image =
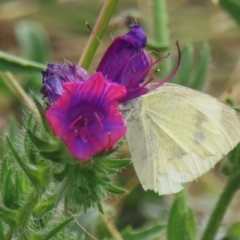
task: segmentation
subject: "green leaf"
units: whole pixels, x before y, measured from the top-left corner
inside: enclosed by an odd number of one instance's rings
[[[231,150],[227,156],[227,160],[231,163],[233,164],[233,168],[232,170],[235,172],[235,169],[234,168],[239,167],[240,167],[240,142],[232,151]]]
[[[60,149],[56,149],[58,150],[48,151],[40,150],[39,153],[42,157],[57,163],[64,162],[65,160],[62,156],[62,150]]]
[[[193,47],[192,45],[188,45],[184,46],[181,52],[181,58],[182,58],[180,67],[173,81],[175,82],[173,83],[179,84],[184,86],[188,86],[190,81],[190,78],[193,67],[194,48]]]
[[[131,159],[112,159],[110,160],[106,160],[106,165],[109,167],[116,168],[120,168],[125,167],[131,163]]]
[[[46,131],[50,133],[51,131],[52,133],[52,129],[51,129],[49,124],[47,120],[45,115],[45,111],[42,105],[35,96],[33,92],[31,95],[32,99],[36,106],[38,110],[41,117],[42,122],[44,127]]]
[[[240,238],[240,222],[235,222],[237,223],[232,224],[229,228],[227,232],[227,235],[226,239],[231,240],[239,240]]]
[[[27,133],[29,136],[31,140],[38,149],[46,149],[57,148],[54,145],[49,142],[50,140],[49,138],[49,141],[47,141],[44,139],[36,135],[29,129],[27,129]]]
[[[3,184],[5,180],[6,176],[6,174],[9,170],[9,165],[8,160],[5,156],[4,158],[1,165],[1,184]]]
[[[0,70],[7,71],[15,72],[20,73],[30,73],[42,71],[46,68],[46,65],[37,63],[33,61],[27,60],[23,58],[17,57],[7,53],[0,51]]]
[[[194,215],[192,209],[188,206],[186,197],[184,191],[182,191],[176,195],[176,198],[171,208],[170,213],[167,229],[167,239],[170,240],[195,240],[196,238],[196,228],[195,224]]]
[[[37,191],[41,193],[44,192],[46,187],[47,183],[49,180],[48,176],[47,176],[49,172],[46,166],[43,165],[36,167],[33,165],[28,164],[25,160],[20,157],[17,151],[14,147],[11,141],[7,135],[7,141],[11,151],[14,157],[18,163],[19,165],[25,173],[34,186]]]
[[[240,107],[234,107],[234,110],[239,113],[240,113]]]
[[[8,208],[13,210],[17,208],[18,206],[17,202],[18,202],[19,199],[15,198],[16,191],[15,187],[17,186],[14,184],[13,183],[12,176],[14,176],[12,169],[8,169],[8,172],[4,173],[6,174],[5,180],[3,184],[2,195],[2,199],[4,206]]]
[[[37,156],[36,152],[36,148],[34,144],[32,142],[28,134],[25,131],[24,142],[24,147],[25,153],[27,157],[29,162],[34,165],[38,165],[39,162]],[[36,132],[37,126],[36,121],[33,125],[33,114],[30,114],[28,117],[26,126],[28,127],[26,128],[33,129],[34,134]]]
[[[237,21],[238,24],[240,24],[240,0],[219,0],[219,2],[220,6],[232,16],[235,21]]]
[[[5,239],[4,236],[4,232],[3,223],[0,219],[0,239]]]
[[[126,240],[157,240],[161,238],[165,233],[166,232],[166,228],[165,224],[160,223],[156,223],[152,225],[141,229],[139,230],[133,230],[129,227],[122,231],[121,234],[123,239]]]
[[[195,77],[194,77],[190,87],[197,90],[202,90],[204,87],[208,78],[209,66],[209,65],[211,61],[211,55],[210,48],[208,43],[204,43],[204,44],[200,52],[200,54],[195,72],[194,73]]]
[[[67,219],[58,225],[52,230],[48,233],[48,235],[42,240],[47,240],[51,239],[55,236],[67,226],[74,218],[75,217],[71,217]]]
[[[43,63],[47,62],[47,61],[49,57],[50,49],[50,45],[48,37],[46,32],[42,25],[36,22],[32,21],[21,20],[23,21],[17,21],[15,28],[15,33],[22,52],[22,55],[26,57],[27,59],[38,62]]]
[[[55,204],[55,198],[56,196],[54,195],[52,196],[51,196],[46,200],[37,204],[38,205],[34,208],[33,213],[33,217],[38,218],[42,218],[45,213],[50,211],[54,208]]]
[[[106,186],[106,190],[112,193],[117,194],[126,194],[128,191],[124,189],[121,188],[109,183],[107,183]]]
[[[0,207],[0,219],[2,219],[5,223],[9,224],[12,228],[16,228],[19,225],[20,221],[19,215],[19,211],[14,210],[10,210],[1,206]]]
[[[101,214],[104,214],[104,211],[101,203],[99,203],[101,202],[97,203],[98,210],[99,210]]]
[[[229,97],[228,96],[225,100],[226,103],[232,107],[235,105],[233,99],[232,99]]]

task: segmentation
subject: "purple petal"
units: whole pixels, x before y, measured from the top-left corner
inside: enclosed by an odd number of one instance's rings
[[[146,44],[146,35],[142,28],[138,25],[134,25],[130,31],[126,34],[116,38],[107,50],[102,59],[97,69],[97,72],[101,72],[105,78],[118,83],[126,87],[127,91],[127,96],[124,96],[129,99],[134,98],[131,94],[131,90],[138,91],[136,88],[142,88],[138,90],[141,92],[146,88],[139,86],[144,80],[148,73],[151,60],[150,56],[143,49]]]
[[[44,85],[41,91],[48,99],[50,104],[54,103],[61,95],[62,94],[64,90],[62,86],[63,83],[68,82],[72,82],[83,81],[87,79],[88,78],[88,74],[86,70],[78,66],[71,64],[48,64],[47,69],[47,70],[42,72],[43,78],[43,83]]]

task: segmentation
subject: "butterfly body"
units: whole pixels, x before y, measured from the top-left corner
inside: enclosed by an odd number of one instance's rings
[[[183,188],[182,183],[191,181],[200,176],[211,168],[240,141],[240,121],[234,110],[209,95],[181,86],[167,83],[153,91],[140,97],[127,102],[124,107],[126,109],[131,109],[129,113],[125,114],[128,127],[127,138],[129,145],[135,170],[144,189],[152,189],[160,195],[178,192]]]

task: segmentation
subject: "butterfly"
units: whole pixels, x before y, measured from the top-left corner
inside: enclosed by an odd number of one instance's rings
[[[165,83],[164,85],[142,96],[129,101],[124,105],[122,109],[126,119],[128,130],[126,135],[130,150],[134,167],[144,190],[152,189],[160,195],[169,194],[178,192],[183,188],[182,183],[188,182],[197,178],[210,169],[225,155],[236,146],[240,139],[240,121],[234,110],[209,95],[175,84]]]

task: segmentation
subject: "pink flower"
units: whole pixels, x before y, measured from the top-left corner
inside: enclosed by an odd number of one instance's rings
[[[118,108],[118,100],[126,95],[126,88],[122,86],[104,79],[101,73],[97,73],[85,81],[71,82],[63,83],[62,85],[65,90],[55,103],[46,111],[46,116],[53,130],[66,144],[69,150],[75,158],[85,161],[89,159],[94,155],[106,149],[110,148],[121,138],[126,134],[126,127],[125,122]]]

